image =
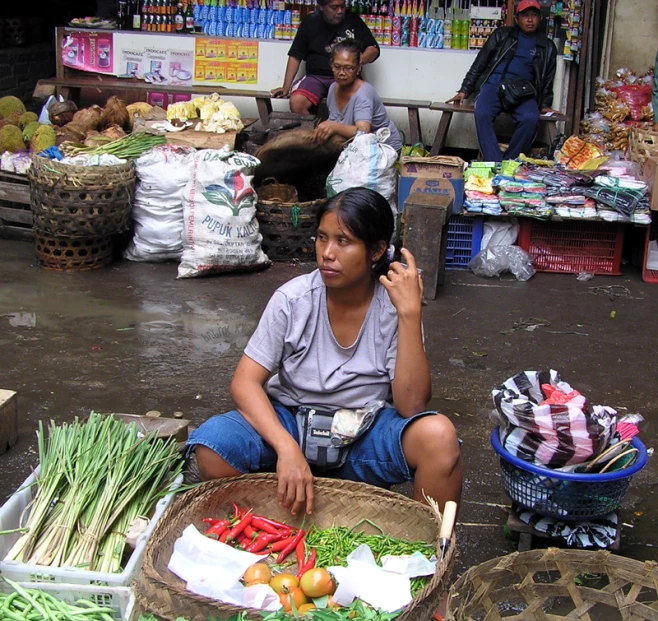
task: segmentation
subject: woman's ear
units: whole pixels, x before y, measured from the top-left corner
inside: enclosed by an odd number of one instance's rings
[[[387,244],[383,241],[380,241],[376,249],[373,253],[372,258],[372,262],[375,263],[379,261],[388,248]]]

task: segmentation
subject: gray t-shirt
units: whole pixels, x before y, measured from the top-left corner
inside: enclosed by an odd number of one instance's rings
[[[269,397],[287,406],[308,405],[322,406],[333,409],[362,407],[374,400],[391,401],[391,384],[394,374],[397,351],[398,327],[397,313],[384,287],[377,281],[375,292],[362,327],[354,343],[348,347],[343,347],[336,341],[329,321],[326,300],[326,288],[318,271],[298,277],[281,286],[271,298],[245,350],[247,356],[271,372],[278,370],[267,382],[266,391]]]
[[[329,120],[348,125],[355,125],[357,121],[365,121],[371,123],[371,132],[375,133],[378,129],[385,127],[389,129],[391,133],[386,143],[398,151],[403,147],[399,132],[388,116],[385,108],[375,89],[369,83],[365,82],[352,96],[343,110],[339,110],[336,103],[335,92],[336,87],[335,83],[330,86],[327,97],[327,105],[329,113]]]

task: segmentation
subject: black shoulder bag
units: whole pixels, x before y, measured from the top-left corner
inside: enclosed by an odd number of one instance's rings
[[[508,58],[504,69],[502,73],[501,80],[497,91],[503,106],[504,112],[509,112],[526,100],[536,97],[536,91],[531,81],[523,78],[513,78],[505,80],[505,75],[514,56],[513,52]]]

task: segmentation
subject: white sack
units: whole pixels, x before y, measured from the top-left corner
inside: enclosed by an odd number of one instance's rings
[[[133,202],[132,216],[134,223],[134,234],[133,239],[124,253],[124,258],[134,261],[147,261],[154,262],[170,260],[179,260],[183,251],[182,235],[183,227],[183,190],[191,178],[195,149],[188,147],[164,145],[149,150],[135,161],[137,180]]]

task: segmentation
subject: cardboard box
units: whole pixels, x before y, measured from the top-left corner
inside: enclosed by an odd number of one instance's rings
[[[16,443],[18,435],[18,412],[17,397],[15,392],[8,390],[0,389],[0,455],[4,454],[8,448],[11,448]]]
[[[401,160],[398,194],[398,208],[401,213],[404,207],[404,203],[411,193],[419,193],[439,195],[452,199],[453,203],[452,213],[460,213],[463,205],[464,191],[464,181],[463,176],[464,162],[460,157],[446,156],[437,156],[424,158],[404,156]]]
[[[650,206],[651,210],[658,211],[658,157],[654,156],[646,158],[643,169],[643,179],[648,184],[651,196]]]

